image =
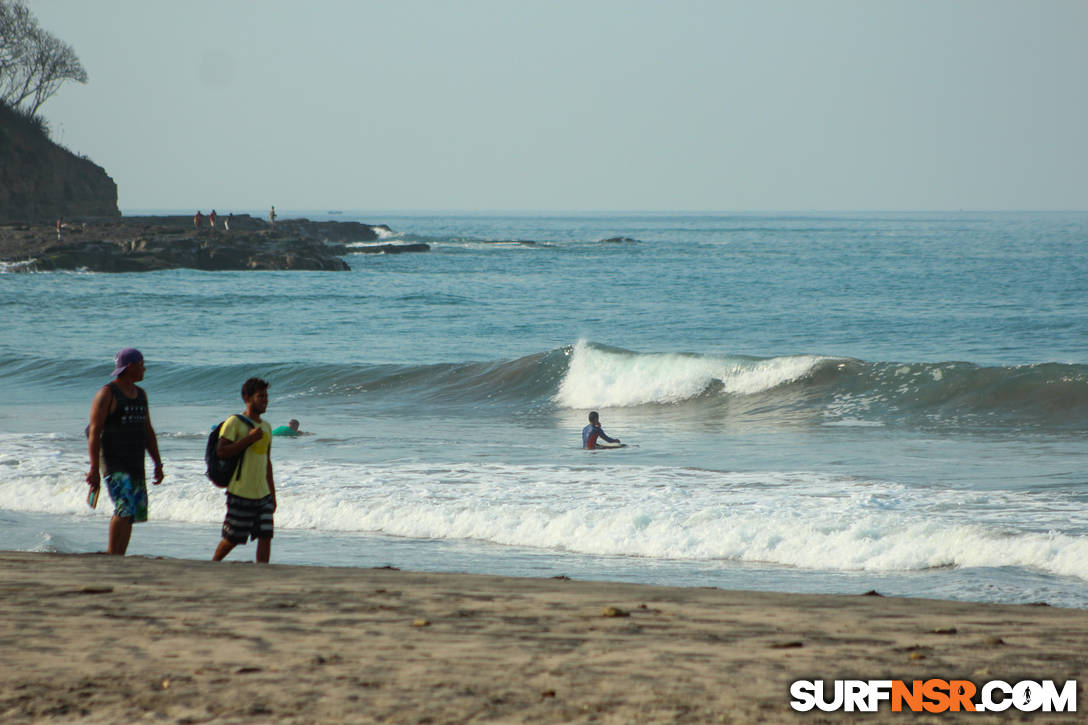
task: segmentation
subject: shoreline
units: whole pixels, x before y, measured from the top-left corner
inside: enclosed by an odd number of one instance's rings
[[[119,722],[155,718],[178,722],[476,722],[803,722],[857,719],[853,713],[799,713],[790,708],[789,684],[797,679],[926,679],[1083,681],[1088,675],[1088,620],[1080,610],[1028,605],[1003,605],[856,595],[790,594],[554,579],[249,563],[0,551],[0,637],[9,655],[0,664],[0,711],[7,722]],[[866,722],[912,722],[911,714],[890,712],[886,702],[881,711],[861,714]],[[1010,722],[1018,712],[971,714],[971,722]],[[1035,714],[1031,722],[1075,722],[1076,713]]]

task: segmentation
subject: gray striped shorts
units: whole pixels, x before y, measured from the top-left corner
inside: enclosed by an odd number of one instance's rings
[[[222,528],[222,537],[235,544],[244,544],[248,541],[263,538],[271,539],[273,535],[273,497],[269,495],[260,499],[249,499],[227,493],[227,512]]]

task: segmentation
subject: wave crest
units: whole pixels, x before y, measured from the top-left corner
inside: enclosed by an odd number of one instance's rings
[[[760,359],[665,353],[661,354],[639,354],[596,346],[580,340],[568,353],[571,361],[554,399],[557,404],[565,408],[626,407],[653,404],[673,404],[718,391],[729,394],[748,395],[768,391],[811,375],[818,366],[833,358],[805,355]]]
[[[868,362],[850,358],[803,354],[764,358],[672,352],[634,352],[582,340],[573,345],[516,358],[418,364],[374,363],[267,362],[258,370],[283,398],[377,404],[392,408],[421,405],[474,410],[487,405],[500,415],[531,411],[668,406],[673,421],[779,424],[900,426],[1080,431],[1088,421],[1088,366],[1062,363],[985,367],[962,362]],[[105,382],[110,367],[100,361],[15,356],[0,359],[0,379],[9,380],[5,403],[34,403],[61,390],[81,396]],[[237,398],[237,382],[255,373],[253,364],[218,365],[164,361],[155,363],[153,379],[146,385],[158,403],[217,404]]]

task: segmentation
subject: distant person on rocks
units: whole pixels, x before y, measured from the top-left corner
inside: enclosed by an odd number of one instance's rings
[[[213,561],[221,561],[238,545],[257,540],[256,559],[257,563],[268,563],[270,559],[276,497],[273,469],[270,456],[272,430],[270,424],[261,418],[268,405],[268,383],[260,378],[249,378],[242,386],[242,398],[246,406],[245,414],[232,415],[221,425],[217,453],[221,459],[241,456],[236,473],[229,484],[226,492],[227,510],[222,529],[222,537],[213,555]]]
[[[216,222],[217,214],[214,208],[209,215],[208,219],[209,219],[210,228],[214,233]]]
[[[270,216],[269,214],[271,228],[274,230],[276,217],[276,213],[274,205],[270,208]]]
[[[231,228],[231,222],[233,218],[233,213],[229,213],[228,218],[224,222],[224,228],[225,232],[229,233]]]
[[[293,437],[303,435],[307,435],[309,434],[300,430],[300,422],[296,419],[291,419],[287,425],[277,427],[272,432],[272,436],[282,436]]]
[[[599,438],[607,442],[617,444],[621,442],[618,438],[610,438],[603,430],[599,421],[599,416],[598,412],[594,411],[588,415],[589,424],[583,429],[582,433],[583,449],[595,449],[600,447],[597,442]]]
[[[194,216],[194,230],[198,233],[202,224],[204,218],[202,212],[197,211]]]
[[[62,218],[58,217],[56,223],[57,239],[58,243],[62,241]]]
[[[101,482],[100,465],[104,464],[107,489],[115,508],[109,527],[107,554],[124,556],[131,534],[133,523],[147,521],[148,503],[145,476],[145,449],[155,463],[153,484],[158,485],[164,479],[163,467],[149,413],[148,399],[144,390],[135,384],[144,378],[145,366],[142,354],[134,348],[125,348],[116,355],[112,381],[100,389],[92,404],[87,432],[90,467],[86,480],[96,504]]]

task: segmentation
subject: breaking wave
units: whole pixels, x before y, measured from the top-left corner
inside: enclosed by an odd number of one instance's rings
[[[490,404],[507,411],[654,407],[667,410],[677,419],[729,418],[738,421],[754,416],[763,421],[808,421],[823,425],[947,425],[985,427],[1076,429],[1088,425],[1088,366],[1058,363],[987,367],[961,362],[868,362],[851,358],[801,354],[765,358],[676,352],[635,352],[579,340],[576,344],[511,360],[470,361],[429,364],[366,364],[269,363],[258,366],[260,375],[271,381],[278,395],[299,399],[313,398],[479,408]],[[203,403],[236,397],[237,381],[255,373],[254,365],[212,366],[167,361],[155,363],[146,385],[160,402]],[[5,394],[14,401],[35,399],[38,390],[68,389],[84,395],[89,387],[103,383],[109,372],[98,361],[19,357],[0,360],[0,378],[19,382]]]

